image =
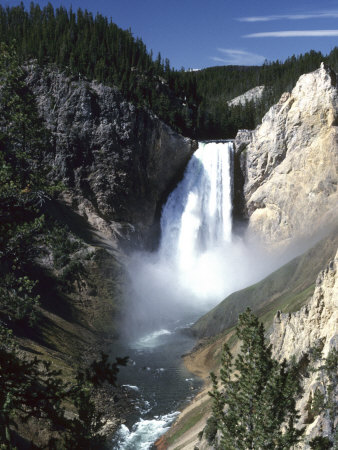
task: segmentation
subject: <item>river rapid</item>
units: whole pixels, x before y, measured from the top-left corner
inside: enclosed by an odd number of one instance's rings
[[[189,324],[177,321],[165,327],[143,335],[131,342],[120,345],[117,351],[122,355],[128,355],[130,359],[127,367],[120,369],[119,380],[124,383],[123,387],[133,400],[135,412],[129,416],[127,422],[121,426],[114,439],[112,448],[118,450],[146,450],[152,448],[154,442],[167,431],[179,413],[179,409],[196,394],[197,390],[201,387],[202,382],[187,371],[183,365],[181,356],[192,349],[195,341],[185,333],[184,328]]]

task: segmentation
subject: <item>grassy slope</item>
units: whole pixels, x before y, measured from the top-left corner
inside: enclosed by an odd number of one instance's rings
[[[79,258],[83,255],[81,272],[73,274],[73,279],[69,281],[65,289],[63,280],[57,273],[46,270],[41,266],[35,268],[35,279],[39,280],[38,291],[40,295],[40,304],[37,323],[32,329],[24,323],[19,323],[15,330],[22,351],[53,362],[54,367],[63,370],[64,375],[68,378],[76,367],[96,357],[100,349],[100,345],[103,340],[112,338],[117,335],[115,325],[121,299],[118,293],[121,281],[117,278],[121,269],[111,254],[104,249],[83,244]]]
[[[39,281],[37,288],[40,296],[40,303],[38,321],[32,329],[24,323],[19,323],[15,330],[15,334],[18,338],[19,346],[23,353],[53,362],[54,369],[61,369],[66,379],[71,379],[77,366],[86,365],[94,358],[98,357],[104,341],[108,343],[117,336],[117,329],[118,317],[121,311],[122,295],[121,291],[124,278],[122,266],[116,254],[107,242],[103,240],[87,222],[64,205],[51,203],[48,208],[48,213],[55,217],[59,224],[65,224],[71,233],[70,238],[80,239],[81,247],[74,253],[69,254],[70,262],[66,265],[56,269],[51,261],[52,257],[49,253],[41,257],[31,269],[30,277]],[[72,262],[80,262],[80,268],[71,269]],[[68,270],[66,279],[64,273]]]
[[[232,294],[194,324],[192,328],[194,334],[200,338],[214,336],[233,326],[236,322],[239,314],[249,307],[269,326],[275,313],[279,309],[285,312],[292,312],[299,309],[313,293],[315,281],[319,272],[333,255],[338,245],[338,229],[326,237],[305,253],[291,261],[261,281],[256,284]]]
[[[116,326],[121,300],[120,292],[121,284],[120,272],[122,267],[106,249],[84,243],[78,255],[74,254],[72,258],[77,257],[82,259],[82,270],[78,273],[73,273],[73,279],[68,280],[67,287],[59,273],[63,271],[50,270],[42,264],[33,268],[35,279],[39,279],[38,290],[40,297],[40,305],[38,309],[38,319],[34,327],[28,327],[24,321],[17,323],[14,329],[19,351],[22,356],[30,358],[34,357],[52,363],[52,369],[62,371],[61,377],[64,382],[74,382],[77,369],[88,366],[94,359],[98,359],[102,350],[107,350],[117,332]],[[32,439],[37,448],[47,448],[49,438],[53,435],[47,421],[31,418],[28,423],[20,424],[16,436],[18,448],[31,448],[29,443]],[[100,410],[110,418],[119,417],[123,418],[123,410],[125,402],[115,406],[108,402],[115,392],[108,395],[102,390],[96,392],[95,400]],[[73,412],[73,405],[66,403],[67,414]]]

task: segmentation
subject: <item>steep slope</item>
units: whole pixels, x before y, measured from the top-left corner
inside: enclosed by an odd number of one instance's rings
[[[317,377],[321,372],[320,367],[329,351],[337,341],[336,311],[337,307],[337,282],[336,255],[338,244],[337,222],[338,149],[337,129],[338,99],[335,74],[322,65],[319,70],[301,77],[292,92],[284,94],[278,104],[272,107],[263,119],[262,124],[253,131],[243,130],[238,133],[235,143],[237,158],[235,162],[236,177],[235,184],[235,198],[241,202],[242,215],[248,219],[248,238],[258,238],[270,249],[283,249],[296,245],[299,239],[310,244],[309,237],[328,235],[310,250],[281,268],[259,283],[231,295],[194,325],[192,329],[196,336],[204,338],[191,354],[184,358],[188,368],[206,379],[207,386],[192,405],[183,411],[182,415],[162,441],[169,449],[209,449],[213,448],[201,434],[210,413],[210,400],[208,396],[208,373],[219,369],[221,345],[226,340],[236,354],[237,341],[233,336],[233,327],[240,312],[250,306],[269,330],[276,357],[281,359],[296,356],[303,371],[304,394],[298,403],[302,416],[300,422],[307,425],[306,441],[315,436],[328,434],[328,415],[316,417],[312,402],[316,388],[322,389]],[[312,356],[315,348],[323,351],[322,357],[316,362]],[[310,365],[320,372],[310,372]]]
[[[246,102],[252,102],[250,101],[256,102],[260,100],[263,94],[265,88],[264,84],[263,86],[257,86],[232,99],[232,100],[228,101],[228,105],[231,106],[235,106],[240,105],[244,106]]]
[[[323,239],[312,248],[302,255],[294,259],[258,283],[240,291],[233,293],[208,313],[199,319],[192,327],[193,333],[200,338],[214,336],[233,326],[237,321],[238,315],[249,306],[253,311],[263,318],[271,320],[273,315],[278,308],[289,311],[294,311],[298,309],[311,297],[319,270],[333,257],[338,246],[338,231],[337,229],[327,237]]]
[[[1,211],[2,219],[6,216],[9,232],[2,241],[2,268],[15,278],[15,265],[5,260],[4,246],[10,256],[15,259],[15,245],[20,246],[20,240],[13,238],[14,250],[11,246],[11,228],[21,237],[23,227],[19,221],[31,220],[34,239],[26,239],[32,256],[20,272],[34,287],[34,311],[38,319],[32,328],[26,319],[14,321],[6,306],[6,300],[12,298],[3,276],[0,311],[1,322],[10,325],[16,340],[20,357],[35,358],[50,362],[55,370],[62,370],[63,380],[74,382],[76,369],[83,369],[100,356],[100,350],[111,350],[112,342],[119,332],[117,325],[124,306],[122,286],[125,282],[124,266],[126,244],[144,246],[156,244],[156,226],[161,205],[183,171],[195,147],[195,143],[175,133],[155,116],[126,102],[118,90],[94,83],[75,81],[49,66],[43,69],[33,64],[27,65],[23,73],[15,58],[5,51],[1,63],[2,88],[0,98],[2,109],[7,111],[12,102],[17,109],[7,117],[4,113],[1,122],[1,161],[4,154],[13,160],[19,155],[24,162],[22,171],[18,174],[18,166],[3,163],[2,205],[9,205]],[[110,420],[113,429],[128,411],[128,395],[113,388],[107,395],[101,391],[95,393],[99,396],[98,407]],[[18,431],[20,436],[44,449],[51,435],[47,425],[33,419]],[[7,195],[6,186],[11,187],[22,172],[28,175],[14,194]],[[27,125],[21,117],[27,117],[27,110],[33,117],[37,126],[27,134]],[[33,207],[15,209],[16,203],[25,202]],[[36,227],[31,209],[39,218],[42,227]],[[55,183],[59,197],[55,198]],[[49,181],[53,189],[47,191]]]
[[[279,102],[268,111],[261,124],[252,132],[238,133],[235,143],[237,150],[240,155],[242,171],[245,177],[244,192],[249,235],[259,237],[267,245],[276,245],[284,247],[291,244],[295,238],[310,236],[322,228],[336,223],[338,198],[337,190],[338,170],[338,97],[335,74],[323,65],[314,72],[301,76],[292,92],[283,94]]]
[[[331,248],[331,255],[317,272],[311,292],[306,297],[307,303],[298,311],[293,313],[293,303],[282,303],[278,297],[270,302],[268,314],[264,308],[255,311],[264,325],[273,348],[274,357],[280,360],[295,358],[299,365],[302,378],[302,386],[304,390],[297,402],[297,407],[300,411],[301,415],[299,426],[306,426],[304,441],[300,448],[309,449],[307,442],[312,438],[319,435],[327,435],[330,424],[328,418],[324,413],[317,416],[311,411],[312,401],[316,388],[322,389],[319,374],[323,379],[323,375],[320,371],[312,372],[310,367],[317,369],[322,365],[330,350],[337,347],[337,315],[338,297],[337,284],[338,280],[337,261],[337,254],[338,242],[336,237],[334,240],[327,240],[326,245]],[[217,372],[219,370],[221,351],[224,342],[228,343],[234,355],[238,350],[238,342],[234,335],[233,322],[222,333],[215,335],[211,333],[211,324],[209,331],[210,337],[202,340],[192,353],[184,357],[185,365],[193,372],[205,380],[206,386],[188,407],[184,409],[178,420],[164,437],[158,443],[158,448],[193,450],[197,448],[201,450],[213,449],[205,437],[201,438],[201,433],[205,426],[207,418],[211,416],[211,400],[208,394],[210,387],[210,379],[208,375],[211,371]],[[322,356],[318,359],[314,359],[315,349],[322,351]],[[307,257],[303,262],[307,261],[307,265],[310,270],[311,260]],[[324,248],[317,245],[314,254]],[[288,265],[279,270],[287,269]],[[327,384],[325,373],[324,380]],[[293,298],[292,294],[289,299]]]
[[[309,448],[308,441],[317,435],[328,436],[333,442],[333,431],[335,418],[324,410],[318,416],[314,410],[313,400],[318,390],[329,397],[328,388],[330,383],[327,370],[323,369],[327,357],[334,349],[338,352],[338,251],[335,256],[323,270],[319,273],[314,293],[309,303],[298,311],[292,314],[278,313],[274,319],[270,340],[272,344],[274,356],[281,361],[285,359],[290,360],[293,356],[306,367],[306,375],[303,379],[303,391],[301,399],[297,402],[297,406],[301,414],[300,426],[305,425],[304,441],[303,448]],[[336,403],[337,384],[335,384],[331,399]],[[337,382],[337,360],[336,358],[334,371],[335,383]]]
[[[124,258],[122,247],[126,249],[128,245],[150,246],[156,244],[157,224],[162,203],[184,170],[186,164],[195,148],[196,143],[175,133],[155,116],[126,102],[118,90],[94,82],[76,81],[50,66],[42,68],[32,64],[25,67],[27,87],[34,93],[38,110],[49,133],[53,145],[41,155],[52,182],[62,182],[62,190],[57,202],[49,201],[45,206],[47,214],[57,218],[59,223],[66,223],[73,234],[81,239],[82,250],[71,256],[66,265],[55,268],[52,254],[39,260],[39,272],[36,276],[41,277],[41,301],[44,308],[54,314],[54,320],[59,321],[55,315],[62,314],[62,309],[73,311],[65,318],[70,322],[75,321],[91,331],[95,342],[95,334],[110,332],[113,337],[116,333],[116,318],[123,307],[121,287],[125,280],[123,265]],[[43,286],[49,283],[56,285],[48,296],[48,287],[43,292]],[[60,328],[69,326],[64,321]],[[53,305],[63,305],[59,309]]]

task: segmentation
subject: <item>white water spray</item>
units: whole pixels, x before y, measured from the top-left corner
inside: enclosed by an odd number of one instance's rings
[[[232,234],[233,155],[233,147],[231,142],[211,142],[201,143],[189,162],[182,180],[171,194],[163,208],[161,220],[161,240],[158,253],[137,253],[130,259],[128,268],[132,285],[133,298],[129,294],[130,318],[136,332],[152,331],[167,327],[168,321],[202,315],[233,292],[256,282],[281,265],[280,257],[274,259],[252,242],[250,246],[241,238]]]
[[[141,356],[148,358],[145,369],[149,373],[163,376],[174,373],[171,358],[164,364],[170,339],[177,339],[180,335],[176,329],[186,326],[188,321],[195,320],[214,306],[232,292],[245,287],[260,279],[278,265],[256,247],[248,247],[242,239],[232,234],[233,150],[231,143],[223,142],[201,143],[189,162],[182,180],[170,195],[162,211],[161,224],[162,235],[159,250],[155,253],[135,253],[129,261],[128,269],[130,276],[132,295],[127,295],[130,306],[126,333],[129,340],[134,339],[128,346],[136,352],[135,359]],[[165,414],[168,410],[152,416],[151,407],[147,417],[142,417],[129,429],[125,426],[121,427],[116,448],[123,450],[149,449],[157,438],[166,431],[176,414],[176,406],[170,404],[171,414]],[[158,395],[162,403],[167,401],[167,387]],[[159,354],[160,360],[155,371],[150,368],[154,361],[154,356]],[[174,344],[174,353],[178,355],[182,352],[181,344]],[[155,383],[147,375],[146,382]],[[175,391],[177,388],[178,375],[175,379]],[[185,375],[184,383],[191,382]]]
[[[184,269],[189,264],[202,252],[226,242],[231,242],[232,220],[232,175],[231,171],[232,161],[232,143],[207,143],[201,143],[188,165],[183,180],[171,194],[162,212],[161,223],[162,238],[160,248],[160,255],[164,257],[177,258],[178,265]]]
[[[162,211],[161,224],[162,235],[158,253],[135,253],[128,263],[131,285],[128,298],[130,306],[128,318],[130,322],[126,328],[127,338],[135,340],[128,346],[135,352],[135,361],[142,357],[146,362],[143,368],[147,375],[143,380],[144,385],[151,384],[151,399],[160,376],[164,377],[161,392],[156,392],[156,406],[151,406],[147,397],[146,416],[141,413],[139,420],[128,429],[124,424],[121,428],[114,447],[123,450],[149,450],[156,439],[166,431],[176,416],[176,407],[167,395],[172,382],[175,394],[183,378],[185,387],[194,380],[175,372],[180,365],[177,358],[184,351],[178,338],[188,337],[175,331],[186,326],[187,322],[196,319],[231,293],[253,284],[288,260],[282,261],[280,256],[273,258],[253,244],[247,245],[244,240],[232,234],[232,212],[233,170],[232,157],[233,151],[231,143],[213,142],[200,145],[188,164],[183,179],[169,197]],[[135,392],[140,384],[138,380],[125,386]],[[160,404],[162,409],[155,413],[152,409]],[[155,370],[150,368],[157,361]]]
[[[179,273],[180,284],[190,287],[191,291],[200,296],[204,296],[210,294],[210,285],[213,284],[213,290],[222,295],[222,290],[215,266],[214,252],[231,242],[232,218],[232,144],[228,142],[201,143],[187,166],[183,180],[171,194],[162,212],[161,223],[162,234],[159,255],[160,260],[169,262]]]
[[[179,335],[174,332],[183,326],[179,319],[197,317],[224,295],[227,279],[224,275],[224,249],[232,246],[232,143],[202,143],[191,159],[185,172],[183,179],[169,197],[162,211],[161,224],[162,235],[159,249],[156,254],[142,253],[135,254],[129,265],[130,278],[132,283],[133,301],[130,310],[133,326],[128,326],[128,337],[131,337],[130,330],[135,330],[139,333],[129,345],[136,353],[135,358],[140,357],[137,353],[153,355],[157,348],[162,348],[161,362],[166,368],[157,367],[155,372],[149,367],[145,367],[150,376],[168,373],[166,379],[170,380],[170,373],[175,374],[176,370],[170,358],[166,361],[170,337],[175,341]],[[120,429],[115,442],[116,448],[123,450],[149,449],[154,441],[167,430],[177,413],[172,411],[170,414],[158,415],[148,418],[141,417],[130,429],[123,425]],[[193,378],[183,378],[185,393],[187,382],[193,387]],[[179,354],[181,347],[174,346],[174,352]],[[132,384],[125,387],[135,390],[136,385]],[[175,383],[182,378],[176,376]],[[162,394],[165,402],[166,393]]]

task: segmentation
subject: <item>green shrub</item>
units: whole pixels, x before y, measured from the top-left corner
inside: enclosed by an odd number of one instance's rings
[[[214,417],[210,417],[207,421],[206,425],[204,429],[204,435],[209,445],[211,445],[214,443],[217,432],[217,421]]]

